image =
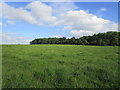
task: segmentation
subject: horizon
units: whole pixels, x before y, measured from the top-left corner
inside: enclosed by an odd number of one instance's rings
[[[73,37],[79,37],[91,35],[97,33],[101,33],[111,31],[118,31],[118,3],[116,2],[63,2],[46,2],[34,1],[32,2],[14,2],[0,3],[0,7],[2,5],[3,8],[1,12],[3,16],[0,17],[0,20],[2,20],[2,22],[0,22],[0,27],[1,25],[3,33],[0,33],[0,37],[2,38],[2,42],[1,45],[4,44],[29,44],[30,41],[36,38],[40,38],[57,37],[57,38],[62,37],[70,38]]]

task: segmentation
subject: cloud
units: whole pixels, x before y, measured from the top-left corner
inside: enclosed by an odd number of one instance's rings
[[[103,17],[105,11],[107,11],[107,8],[100,8],[96,13],[97,16],[102,17]]]
[[[53,2],[55,3],[51,3],[50,6],[53,8],[53,12],[54,14],[59,16],[59,15],[67,12],[68,11],[78,9],[78,7],[74,4],[76,3],[70,2]]]
[[[63,36],[57,35],[53,36],[51,37],[53,38],[61,38]]]
[[[64,26],[62,30],[68,30],[72,29],[72,26],[65,26],[65,28]]]
[[[10,24],[14,24],[15,22],[11,20],[8,20],[7,23]]]
[[[3,26],[4,25],[1,21],[0,24],[0,26]]]
[[[3,18],[7,19],[8,20],[7,22],[8,24],[12,24],[16,22],[17,21],[24,21],[31,24],[40,25],[38,26],[45,25],[57,25],[62,21],[58,20],[56,19],[58,19],[60,14],[64,13],[70,10],[78,9],[78,7],[72,2],[66,3],[58,2],[60,3],[56,2],[52,3],[49,5],[42,3],[39,1],[34,1],[30,3],[24,8],[19,8],[21,7],[17,8],[13,7],[5,3],[0,3],[0,7],[4,8],[2,9],[4,10],[0,11],[0,13],[2,13]],[[55,16],[58,14],[58,17]],[[54,17],[53,15],[54,13]]]
[[[35,1],[31,3],[26,6],[27,9],[29,9],[31,10],[29,11],[26,10],[26,9],[20,8],[15,8],[6,4],[7,3],[0,3],[0,7],[4,8],[2,9],[4,10],[0,11],[0,13],[2,13],[3,18],[10,20],[7,22],[10,23],[12,22],[10,21],[14,22],[12,21],[24,21],[31,24],[40,25],[40,26],[44,24],[45,23],[51,23],[56,21],[56,17],[54,16],[52,16],[52,8],[38,1]]]
[[[61,25],[64,28],[61,30],[70,30],[70,34],[73,36],[78,36],[89,35],[95,33],[110,31],[116,31],[118,30],[118,26],[117,23],[115,23],[109,20],[107,20],[103,18],[97,17],[100,15],[95,15],[84,10],[78,10],[78,7],[73,2],[67,3],[54,3],[48,4],[42,3],[39,1],[34,1],[30,3],[24,8],[16,8],[6,4],[7,3],[0,3],[0,8],[2,5],[3,9],[3,13],[1,10],[0,13],[4,14],[3,15],[3,19],[4,18],[8,20],[7,23],[11,24],[16,22],[17,21],[22,21],[26,22],[30,24],[33,24],[41,26],[41,25],[48,26],[48,25],[59,26]],[[99,12],[102,12],[108,10],[105,8],[100,8]]]
[[[95,34],[93,32],[85,30],[73,30],[69,33],[72,33],[70,34],[76,37],[78,37],[90,35]]]
[[[77,36],[81,36],[85,35],[86,32],[86,35],[89,34],[103,32],[110,31],[114,31],[116,30],[117,32],[117,24],[111,21],[103,19],[104,18],[100,18],[95,15],[94,15],[83,10],[78,10],[80,11],[75,10],[73,11],[71,10],[64,14],[62,14],[63,20],[61,23],[62,24],[67,25],[63,28],[64,30],[67,29],[71,30],[71,34],[75,36],[75,35]]]
[[[3,18],[14,21],[21,20],[31,24],[40,25],[41,25],[41,23],[37,21],[36,20],[31,14],[32,13],[30,13],[22,8],[15,8],[8,5],[4,3],[0,3],[0,8],[2,5],[2,13],[1,11]]]
[[[31,3],[26,6],[26,8],[31,10],[31,13],[36,19],[45,23],[52,23],[56,21],[56,17],[54,16],[52,16],[52,8],[49,6],[38,1],[35,1]]]
[[[105,8],[100,8],[99,12],[100,11],[107,11],[107,9]]]
[[[4,32],[0,33],[0,40],[3,42],[0,42],[2,44],[28,44],[30,42],[30,38],[28,37],[23,37],[15,36],[15,33],[7,32]]]

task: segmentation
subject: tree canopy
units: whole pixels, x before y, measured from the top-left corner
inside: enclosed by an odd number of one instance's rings
[[[91,45],[106,46],[120,46],[120,41],[119,43],[120,38],[119,35],[120,37],[120,32],[116,32],[111,31],[104,33],[93,34],[92,36],[85,36],[78,38],[73,37],[71,38],[61,37],[63,38],[41,38],[35,39],[30,42],[30,44],[65,44],[80,45]]]

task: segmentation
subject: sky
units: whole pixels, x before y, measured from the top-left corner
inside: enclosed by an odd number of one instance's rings
[[[116,2],[46,2],[34,1],[32,2],[6,2],[0,3],[0,7],[2,7],[2,11],[1,9],[0,12],[1,13],[3,14],[0,16],[1,23],[0,21],[0,27],[2,27],[2,31],[0,34],[0,38],[2,38],[2,44],[29,44],[30,41],[37,38],[42,38],[55,37],[59,38],[60,37],[68,37],[66,38],[74,37],[78,38],[83,36],[92,35],[96,33],[100,33],[110,31],[117,31],[118,25],[118,3]]]

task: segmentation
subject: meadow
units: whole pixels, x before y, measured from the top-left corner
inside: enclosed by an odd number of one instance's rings
[[[119,54],[118,50],[118,46],[94,46],[74,45],[2,45],[2,87],[5,88],[115,88],[119,87],[118,80],[118,54]]]

